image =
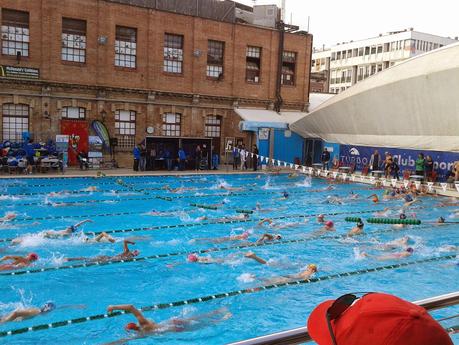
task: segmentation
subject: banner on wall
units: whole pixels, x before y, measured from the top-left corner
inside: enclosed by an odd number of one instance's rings
[[[68,135],[69,137],[69,145],[68,149],[69,163],[71,165],[77,165],[78,163],[77,156],[78,152],[88,152],[88,135],[89,131],[87,122],[79,120],[67,120],[61,119],[61,134]]]
[[[369,164],[370,158],[376,148],[378,150],[381,158],[381,165],[384,158],[385,152],[389,152],[400,167],[400,171],[407,170],[415,170],[415,161],[419,153],[423,153],[425,156],[430,155],[434,162],[434,168],[437,173],[438,178],[443,178],[448,170],[450,170],[455,161],[459,160],[459,153],[450,152],[430,151],[415,150],[391,148],[344,145],[340,145],[340,161],[345,165],[356,164],[356,170],[361,170],[364,166]]]

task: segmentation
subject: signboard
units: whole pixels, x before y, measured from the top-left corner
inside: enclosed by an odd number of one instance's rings
[[[234,140],[236,140],[232,137],[226,137],[225,140],[225,152],[232,152],[234,145]]]
[[[354,163],[356,163],[356,169],[361,170],[366,164],[368,166],[371,156],[376,148],[379,152],[381,161],[385,159],[385,152],[389,152],[400,167],[400,171],[407,170],[415,171],[415,161],[419,153],[423,153],[425,156],[430,155],[434,162],[434,169],[437,173],[439,178],[442,179],[448,170],[450,170],[454,162],[459,160],[459,153],[436,151],[418,150],[404,149],[358,146],[346,145],[340,145],[340,161],[347,165]]]
[[[102,139],[98,136],[90,136],[88,137],[89,147],[88,158],[93,168],[99,168],[102,161],[103,155],[102,151],[103,147],[103,143]]]
[[[18,78],[33,79],[39,79],[39,69],[27,67],[10,66],[4,65],[0,65],[0,77]]]
[[[269,128],[260,128],[258,132],[258,139],[261,140],[268,140],[269,138]]]
[[[69,143],[69,136],[67,135],[56,135],[56,150],[59,152],[67,152]]]

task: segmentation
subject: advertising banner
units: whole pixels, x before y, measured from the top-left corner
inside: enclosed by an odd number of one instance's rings
[[[0,77],[20,78],[31,79],[39,79],[39,69],[26,67],[10,66],[4,65],[0,65]]]
[[[376,148],[379,152],[382,161],[384,160],[385,152],[389,152],[398,164],[401,172],[404,170],[415,170],[415,161],[419,153],[431,156],[434,162],[434,168],[439,179],[443,179],[447,171],[450,170],[455,161],[459,161],[459,153],[451,152],[432,151],[412,150],[408,149],[388,148],[361,146],[340,145],[340,160],[344,165],[356,164],[356,170],[361,170],[364,166],[369,164],[370,158]]]

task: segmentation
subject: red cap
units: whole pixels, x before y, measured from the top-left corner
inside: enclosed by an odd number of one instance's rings
[[[360,298],[337,319],[331,321],[333,330],[337,343],[341,345],[402,345],[454,345],[447,333],[438,322],[433,319],[424,308],[391,295],[380,293],[371,293]],[[327,309],[333,304],[334,300],[329,300],[318,305],[310,315],[307,325],[310,336],[320,345],[333,345],[326,318]]]
[[[28,253],[27,259],[30,261],[34,261],[38,260],[38,255],[35,253],[30,253],[29,255]]]
[[[324,224],[328,227],[333,227],[334,225],[333,221],[328,221]]]
[[[138,331],[140,329],[138,325],[135,323],[131,323],[133,322],[129,323],[125,326],[125,329],[129,331],[130,330]]]

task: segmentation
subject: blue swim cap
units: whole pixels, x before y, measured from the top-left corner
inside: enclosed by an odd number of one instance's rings
[[[408,193],[405,197],[405,201],[409,202],[413,201],[413,199],[411,195],[409,194]]]
[[[288,197],[290,195],[285,191],[284,190],[283,195],[284,197]]]

